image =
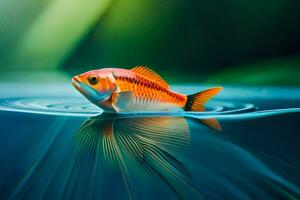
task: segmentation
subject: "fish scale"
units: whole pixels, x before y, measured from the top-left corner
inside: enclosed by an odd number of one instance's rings
[[[161,106],[161,104],[166,104],[163,106],[170,107],[174,107],[180,105],[185,104],[185,98],[179,97],[179,94],[174,93],[170,92],[158,85],[144,78],[134,74],[126,73],[116,74],[115,72],[116,77],[116,81],[117,87],[119,92],[126,91],[132,91],[134,95],[133,102],[129,106],[142,109],[150,108],[149,109],[157,108]]]

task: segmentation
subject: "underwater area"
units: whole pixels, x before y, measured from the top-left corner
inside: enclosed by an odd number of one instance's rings
[[[0,199],[170,199],[300,199],[300,148],[300,143],[298,126],[300,114],[300,89],[279,87],[224,87],[223,91],[207,105],[207,112],[188,112],[172,111],[116,114],[106,114],[75,92],[70,84],[54,84],[4,83],[0,85],[2,97],[0,103]],[[178,92],[192,93],[206,88],[192,85],[176,85],[171,88]],[[217,119],[222,126],[222,130],[216,130],[208,125],[205,120],[213,118]]]

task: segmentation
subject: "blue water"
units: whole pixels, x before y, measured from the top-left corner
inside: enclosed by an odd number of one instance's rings
[[[174,199],[178,198],[187,199],[298,199],[300,195],[300,139],[298,127],[300,114],[300,89],[284,88],[251,88],[225,87],[223,92],[213,101],[208,104],[206,113],[172,112],[130,113],[119,115],[108,115],[89,103],[67,84],[48,85],[18,84],[1,84],[0,89],[1,98],[0,106],[0,199]],[[195,86],[173,86],[175,91],[190,93],[203,89]],[[209,119],[217,119],[222,127],[222,131],[215,130],[204,122]]]

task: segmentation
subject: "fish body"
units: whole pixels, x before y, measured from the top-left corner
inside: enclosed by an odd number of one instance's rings
[[[73,77],[72,82],[76,89],[77,89],[88,99],[93,103],[106,111],[113,112],[151,111],[166,110],[178,108],[188,111],[204,111],[204,104],[221,90],[221,87],[212,88],[202,92],[192,95],[181,94],[170,90],[168,83],[160,77],[157,73],[146,67],[142,66],[138,66],[130,70],[126,69],[112,68],[106,68],[97,70],[93,70]]]
[[[142,74],[137,73],[131,70],[119,69],[111,69],[114,75],[117,89],[110,100],[113,105],[120,105],[118,111],[134,111],[157,110],[164,110],[176,108],[183,108],[187,100],[187,96],[182,94],[177,93],[170,90],[168,85],[161,79],[157,77],[148,77]],[[120,94],[125,96],[122,97],[124,98],[120,98]],[[118,101],[125,101],[123,102],[116,102]]]

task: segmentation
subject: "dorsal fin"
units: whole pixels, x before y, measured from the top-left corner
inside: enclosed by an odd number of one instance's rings
[[[135,73],[145,77],[154,82],[165,88],[169,88],[169,86],[167,82],[155,72],[149,68],[144,66],[137,66],[130,70],[133,71]]]

